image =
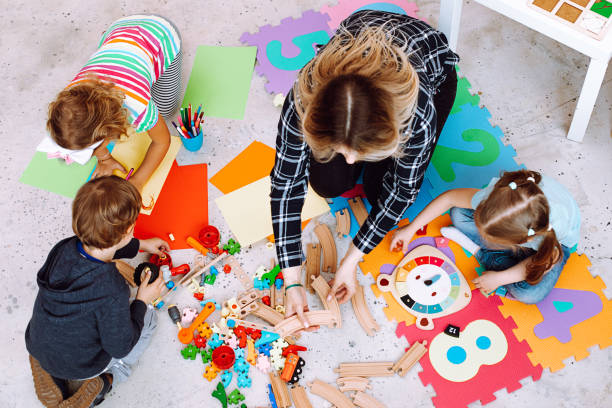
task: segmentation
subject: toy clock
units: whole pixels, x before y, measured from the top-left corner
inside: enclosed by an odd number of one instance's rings
[[[386,274],[380,274],[377,279],[377,287],[384,292],[391,292],[398,303],[410,313],[416,316],[416,324],[419,329],[430,330],[434,328],[433,319],[454,313],[468,305],[471,299],[471,291],[467,282],[462,274],[453,262],[437,248],[427,245],[420,245],[406,255],[390,275]]]

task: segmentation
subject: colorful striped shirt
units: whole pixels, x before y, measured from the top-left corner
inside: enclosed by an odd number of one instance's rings
[[[139,132],[150,130],[157,123],[159,115],[157,107],[152,99],[151,90],[153,85],[170,65],[180,50],[181,43],[179,35],[170,22],[158,16],[148,15],[135,15],[122,18],[114,22],[103,35],[98,48],[68,86],[69,87],[87,80],[92,74],[103,80],[111,82],[125,94],[124,107],[128,110],[130,124]]]

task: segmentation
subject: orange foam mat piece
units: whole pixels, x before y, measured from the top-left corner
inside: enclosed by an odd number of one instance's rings
[[[392,236],[394,231],[390,231],[385,237],[381,243],[372,251],[363,257],[364,261],[360,263],[360,269],[365,274],[371,274],[375,281],[380,272],[381,268],[391,268],[398,264],[405,255],[400,252],[392,252],[389,248]],[[384,298],[388,306],[382,309],[385,315],[390,321],[402,322],[407,326],[415,323],[415,317],[404,309],[394,298],[391,292],[384,293],[379,290],[376,284],[372,284],[371,288],[375,296]],[[473,256],[469,256],[459,245],[450,240],[449,246],[455,257],[455,263],[466,279],[473,291],[474,287],[471,281],[478,276],[476,269],[479,265],[478,261]],[[451,224],[450,215],[446,214],[440,216],[427,225],[426,233],[419,235],[415,235],[412,240],[424,237],[441,237],[440,228]],[[407,224],[409,220],[403,220],[400,224],[400,226]]]
[[[174,161],[151,215],[140,214],[135,227],[134,236],[140,239],[145,239],[157,236],[167,241],[173,250],[191,248],[186,242],[188,236],[197,237],[200,229],[208,223],[207,164],[199,164],[180,166]],[[175,241],[171,243],[168,233],[173,233]]]
[[[274,165],[275,157],[275,149],[255,140],[244,150],[211,178],[210,182],[225,194],[227,194],[269,175]]]
[[[602,349],[612,345],[612,301],[607,299],[603,291],[605,285],[600,277],[593,277],[587,268],[591,265],[586,255],[578,255],[574,252],[569,259],[553,291],[542,301],[536,305],[530,305],[506,298],[502,298],[503,305],[498,307],[505,317],[511,316],[518,327],[513,331],[519,340],[526,340],[532,350],[528,355],[534,365],[539,364],[553,372],[564,368],[563,360],[573,356],[576,361],[586,358],[589,354],[588,349],[596,344]]]

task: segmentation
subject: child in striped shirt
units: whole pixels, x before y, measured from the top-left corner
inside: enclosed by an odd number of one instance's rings
[[[94,177],[111,174],[115,169],[126,171],[121,164],[112,158],[107,148],[108,143],[126,132],[129,123],[137,132],[147,131],[152,141],[141,165],[129,180],[141,190],[164,157],[170,145],[170,133],[164,120],[158,114],[169,117],[177,107],[180,88],[181,66],[181,40],[177,29],[168,21],[161,17],[153,15],[135,15],[122,18],[114,22],[103,35],[98,48],[68,86],[60,92],[56,100],[50,104],[47,127],[54,142],[65,149],[78,150],[95,147],[93,154],[99,159]]]

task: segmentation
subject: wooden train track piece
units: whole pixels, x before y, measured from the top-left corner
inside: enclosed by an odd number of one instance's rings
[[[330,300],[327,299],[331,288],[322,276],[318,276],[317,278],[312,280],[312,286],[315,291],[321,300],[325,309],[333,313],[335,317],[336,322],[336,326],[330,326],[331,329],[335,327],[340,328],[342,324],[342,320],[339,305],[337,299],[334,297]]]
[[[124,279],[125,279],[129,286],[133,287],[137,287],[137,286],[134,280],[134,274],[135,268],[123,261],[119,260],[115,260],[114,262],[117,269]]]
[[[291,401],[287,387],[286,383],[278,376],[278,373],[270,371],[269,376],[272,389],[278,408],[288,408],[292,406]]]
[[[366,391],[366,389],[370,389],[373,387],[369,383],[369,379],[362,377],[341,377],[336,380],[337,385],[341,392],[354,391]]]
[[[404,377],[407,373],[427,352],[427,341],[420,342],[416,341],[412,345],[406,352],[393,366],[393,371],[398,373],[400,376]]]
[[[335,217],[337,222],[336,229],[337,236],[340,238],[349,235],[350,231],[351,222],[351,218],[349,213],[346,208],[335,212]]]
[[[305,265],[306,265],[306,273],[305,286],[312,294],[313,290],[311,285],[313,277],[316,277],[320,275],[321,265],[321,246],[318,244],[308,244],[307,249],[307,253]]]
[[[350,207],[356,219],[360,226],[362,226],[368,216],[368,213],[363,202],[360,197],[354,197],[348,200]]]
[[[185,275],[179,282],[182,286],[186,286],[190,282],[192,278],[195,278],[206,272],[212,266],[216,265],[221,261],[227,258],[231,258],[232,256],[225,253],[218,256],[209,262],[203,267],[189,275]]]
[[[277,333],[284,338],[291,335],[304,328],[301,322],[296,315],[285,319],[276,325],[274,327],[273,331]],[[327,310],[320,310],[316,311],[305,312],[304,315],[310,324],[314,326],[320,326],[325,325],[329,326],[335,324],[336,319],[333,313]]]
[[[296,408],[312,408],[312,405],[309,400],[304,388],[298,385],[294,385],[290,390],[291,397]]]
[[[226,262],[227,265],[230,265],[232,271],[241,283],[244,289],[247,290],[252,289],[254,285],[253,280],[244,270],[236,258],[232,256],[229,256]]]
[[[338,408],[355,408],[355,406],[348,397],[347,397],[339,390],[331,385],[317,379],[316,379],[308,384],[310,388],[310,392],[323,398],[331,403]]]
[[[279,323],[284,319],[284,315],[278,312],[274,309],[262,303],[259,302],[255,303],[256,307],[251,313],[255,316],[273,325],[277,325]]]
[[[358,284],[355,293],[351,299],[351,303],[356,317],[359,323],[364,330],[368,336],[373,336],[376,331],[380,330],[380,328],[373,317],[369,309],[365,300],[365,296],[363,287]]]
[[[353,395],[353,403],[357,406],[363,408],[386,408],[386,406],[376,399],[368,394],[360,391]]]
[[[341,377],[380,377],[393,376],[395,373],[393,369],[394,362],[364,362],[360,363],[342,363],[336,368],[333,370]]]
[[[272,308],[275,308],[276,304],[277,292],[276,287],[273,283],[272,286],[270,288],[270,304]]]
[[[323,254],[323,264],[322,271],[330,273],[335,273],[337,266],[337,251],[334,239],[332,234],[329,228],[326,224],[319,224],[315,227],[314,231],[321,245]]]

